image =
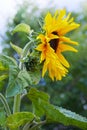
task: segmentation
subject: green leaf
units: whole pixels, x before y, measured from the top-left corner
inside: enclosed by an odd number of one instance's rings
[[[4,55],[0,54],[0,61],[2,64],[7,66],[11,65],[15,66],[13,65],[17,65],[16,61],[11,57]]]
[[[7,76],[9,75],[5,74],[1,76],[0,77],[0,81],[4,80],[5,79],[9,77]]]
[[[14,95],[22,93],[25,87],[29,86],[30,82],[30,77],[27,71],[21,70],[19,70],[19,68],[11,66],[10,65],[9,74],[9,83],[6,91],[6,95],[7,97],[16,96]]]
[[[4,110],[0,108],[0,126],[4,127],[6,123],[6,116]]]
[[[29,34],[30,30],[30,26],[26,24],[22,23],[18,25],[17,25],[12,32],[13,34],[17,32],[23,32]]]
[[[41,78],[41,74],[39,70],[37,70],[33,72],[29,71],[30,79],[30,84],[33,85],[37,85],[39,82]]]
[[[21,56],[22,52],[22,48],[21,48],[17,46],[12,43],[10,43],[11,47]]]
[[[0,81],[4,80],[4,79],[8,78],[8,73],[7,75],[8,67],[7,66],[2,64],[2,62],[0,62]]]
[[[34,114],[33,114],[29,112],[18,112],[12,115],[7,118],[7,126],[11,129],[13,129],[18,128],[18,127],[23,125],[27,123],[27,122],[31,122],[35,117]]]
[[[75,113],[60,107],[56,107],[56,106],[50,104],[49,101],[49,97],[46,93],[42,92],[39,91],[33,88],[31,89],[30,90],[28,94],[29,99],[33,102],[34,106],[35,112],[36,115],[41,116],[46,115],[47,124],[48,123],[61,123],[67,126],[68,125],[73,125],[78,127],[84,130],[87,130],[87,118],[81,116]]]
[[[8,71],[10,66],[17,66],[17,65],[16,61],[12,58],[8,56],[0,54],[0,81],[4,80],[4,79],[8,78]]]
[[[87,130],[87,118],[81,116],[75,113],[60,107],[56,107],[50,104],[45,105],[44,107],[46,114],[47,122],[50,123],[61,123],[67,126],[70,125],[72,125],[80,128],[84,130]]]
[[[29,49],[30,49],[32,42],[31,40],[30,42],[29,42],[25,45],[23,49],[22,55],[24,58],[27,54]]]
[[[0,62],[0,71],[5,71],[9,69]]]
[[[34,102],[35,102],[39,99],[43,100],[44,101],[49,102],[49,95],[46,93],[42,91],[40,91],[35,88],[31,88],[28,94],[29,99],[30,99]]]
[[[45,112],[43,108],[43,105],[45,104],[40,104],[44,101],[45,102],[49,102],[49,95],[41,91],[39,91],[35,88],[31,88],[28,94],[29,99],[33,102],[34,112],[37,116],[42,116],[46,113]]]

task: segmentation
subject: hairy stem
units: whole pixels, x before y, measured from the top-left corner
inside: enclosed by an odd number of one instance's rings
[[[21,99],[21,94],[17,94],[14,98],[14,104],[13,109],[13,113],[18,112],[20,112]],[[22,68],[22,63],[20,61],[19,66],[20,71]]]
[[[4,106],[7,116],[9,116],[11,113],[9,106],[4,96],[0,93],[0,99]]]
[[[13,109],[13,113],[20,112],[21,99],[21,94],[18,94],[14,96],[14,102]],[[19,67],[21,71],[22,68],[22,63],[20,61]],[[21,129],[19,128],[15,129],[17,130]]]
[[[29,127],[33,124],[29,122],[28,123],[27,122],[23,128],[23,130],[29,130]]]
[[[46,120],[44,121],[42,121],[36,124],[32,127],[29,129],[27,130],[33,130],[39,126],[42,125],[46,124]]]
[[[19,94],[15,96],[14,99],[14,100],[13,113],[17,112],[21,112],[20,111],[21,97],[20,94]]]

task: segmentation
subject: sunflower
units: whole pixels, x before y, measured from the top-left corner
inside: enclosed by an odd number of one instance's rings
[[[80,25],[75,23],[73,20],[73,18],[70,18],[71,13],[69,13],[65,18],[66,12],[65,10],[61,10],[58,12],[57,10],[53,16],[49,13],[48,12],[44,20],[43,30],[45,31],[45,34],[39,34],[39,36],[37,38],[41,39],[41,43],[38,45],[36,49],[39,51],[41,51],[41,62],[43,61],[44,63],[42,73],[42,77],[43,77],[48,69],[49,73],[49,75],[53,81],[55,77],[57,81],[58,80],[61,80],[63,76],[65,76],[66,75],[68,71],[67,68],[71,67],[70,66],[68,62],[63,55],[62,52],[67,51],[72,51],[77,52],[77,50],[69,45],[65,44],[66,42],[70,44],[78,45],[78,43],[74,41],[73,42],[70,38],[63,36],[70,31],[71,31],[79,27]]]

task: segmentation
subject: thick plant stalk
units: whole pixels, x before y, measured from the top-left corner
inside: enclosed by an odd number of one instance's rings
[[[15,94],[14,100],[13,113],[18,112],[20,112],[21,99],[21,94],[17,94],[16,96]],[[20,71],[22,68],[22,63],[20,61],[19,66]]]
[[[13,109],[13,113],[20,112],[21,99],[21,94],[18,94],[14,96],[14,102]],[[21,71],[22,68],[22,63],[20,61],[19,67]],[[19,128],[15,129],[17,130],[21,129]]]
[[[0,99],[4,106],[7,116],[9,116],[11,113],[9,106],[4,96],[0,93]]]
[[[17,112],[21,112],[20,111],[21,97],[20,94],[19,94],[15,96],[14,99],[14,100],[13,113]]]

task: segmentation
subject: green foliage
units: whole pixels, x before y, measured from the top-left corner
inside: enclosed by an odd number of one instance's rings
[[[0,125],[1,127],[5,127],[6,123],[6,115],[4,111],[4,109],[0,108]]]
[[[29,49],[31,48],[32,42],[31,40],[30,42],[29,42],[25,45],[23,49],[22,56],[25,57],[28,53]]]
[[[34,112],[37,116],[43,116],[45,113],[43,107],[43,105],[45,105],[45,103],[43,104],[42,101],[47,103],[48,103],[49,99],[49,95],[43,92],[41,92],[34,88],[31,88],[28,94],[29,99],[33,102]]]
[[[37,69],[32,71],[32,69],[29,70],[31,71],[27,71],[26,68],[24,70],[20,70],[18,66],[16,65],[10,65],[9,63],[9,81],[8,86],[6,92],[6,96],[8,97],[15,96],[17,94],[21,94],[23,92],[24,88],[29,86],[30,85],[34,85],[38,84],[38,83],[40,80],[41,75],[40,74],[39,70],[37,70]],[[20,66],[23,67],[25,66]]]
[[[12,43],[10,43],[11,47],[19,54],[20,57],[22,53],[22,48],[21,48],[17,46]]]
[[[24,23],[20,23],[22,24],[19,24],[14,28],[12,32],[13,34],[17,32],[23,32],[29,34],[30,30],[30,26]]]
[[[7,97],[16,96],[14,95],[22,93],[25,87],[28,87],[31,81],[30,76],[27,71],[23,70],[18,69],[20,68],[14,67],[10,67],[9,72],[9,83],[7,88],[6,95]]]
[[[8,78],[8,75],[4,74],[1,76],[0,77],[0,81],[4,80],[4,79]]]
[[[0,73],[1,77],[0,75],[0,81],[4,80],[4,79],[8,78],[8,71],[10,67],[11,66],[12,66],[16,65],[16,61],[12,58],[11,57],[0,54]]]
[[[8,69],[9,68],[6,68],[0,61],[0,71],[4,71]]]
[[[59,107],[56,107],[50,104],[49,101],[49,97],[46,93],[38,91],[37,89],[33,88],[31,88],[28,95],[29,98],[33,103],[35,111],[35,114],[38,116],[44,116],[45,114],[47,122],[50,123],[63,123],[65,125],[72,125],[76,126],[85,130],[87,129],[87,120],[86,118],[79,115],[75,113]]]
[[[51,105],[47,105],[49,106],[45,106],[46,113],[47,117],[47,122],[50,123],[61,123],[67,126],[70,125],[76,126],[83,129],[84,130],[86,130],[87,128],[87,119],[86,118],[79,115],[73,112],[72,112],[60,107],[57,107],[57,108]]]
[[[0,82],[7,78],[8,78],[8,73],[7,75],[8,68],[5,64],[4,66],[3,64],[0,60]]]
[[[0,55],[0,62],[5,65],[8,66],[8,67],[12,65],[12,66],[17,65],[16,61],[11,57],[1,54]]]
[[[29,112],[18,112],[12,115],[7,118],[7,122],[6,122],[8,127],[11,129],[18,128],[18,127],[23,125],[28,122],[31,122],[34,118],[35,117],[34,114],[33,114]]]
[[[40,70],[36,70],[36,72],[35,70],[33,74],[33,72],[29,72],[30,78],[30,84],[33,85],[37,85],[39,82],[41,78]]]

